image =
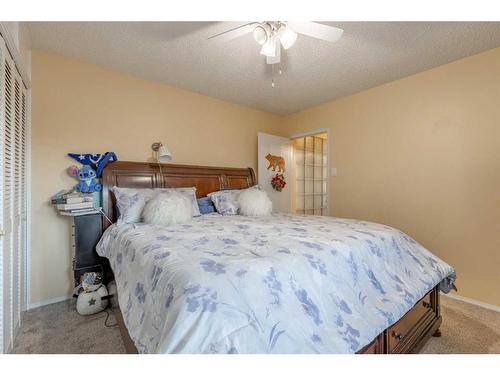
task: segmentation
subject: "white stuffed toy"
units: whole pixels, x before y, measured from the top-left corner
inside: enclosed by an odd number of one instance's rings
[[[100,273],[96,272],[85,272],[81,278],[81,284],[75,288],[75,294],[78,294],[76,309],[79,314],[86,315],[94,314],[104,310],[108,304],[108,299],[101,299],[109,295],[106,288],[102,283],[102,277]]]
[[[78,313],[82,315],[88,315],[97,313],[104,310],[107,306],[109,300],[101,298],[108,296],[108,293],[106,288],[102,283],[95,291],[83,292],[78,295],[76,308]]]

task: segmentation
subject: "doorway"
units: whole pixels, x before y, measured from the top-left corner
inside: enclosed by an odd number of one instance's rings
[[[292,143],[292,148],[294,172],[294,184],[292,196],[292,208],[294,212],[298,214],[321,215],[328,215],[328,193],[329,189],[328,178],[328,134],[325,130],[321,132],[301,135],[293,138]]]
[[[329,164],[328,129],[322,129],[317,131],[297,135],[290,138],[262,133],[258,133],[258,182],[262,190],[266,191],[273,204],[273,212],[292,213],[312,215],[328,215],[329,190],[328,171]],[[287,184],[278,191],[271,186],[272,178],[280,174]],[[281,160],[282,168],[274,166],[271,160]]]

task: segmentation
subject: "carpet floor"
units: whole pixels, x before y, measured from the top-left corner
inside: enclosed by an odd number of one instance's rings
[[[76,312],[74,299],[27,311],[25,315],[14,344],[13,353],[85,353],[89,354],[100,353],[106,354],[125,353],[124,348],[118,327],[104,327],[106,316],[105,312],[89,316],[81,316]],[[442,336],[438,338],[433,337],[421,348],[420,353],[431,354],[446,353],[450,354],[473,353],[500,353],[500,313],[448,298],[441,298],[443,321],[441,327]],[[107,324],[111,325],[115,323],[114,317],[111,313]]]

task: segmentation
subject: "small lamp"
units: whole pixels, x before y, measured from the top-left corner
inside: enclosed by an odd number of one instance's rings
[[[172,158],[172,156],[170,152],[167,147],[162,144],[162,142],[156,142],[151,145],[152,150],[156,153],[156,159],[158,163],[170,161]]]

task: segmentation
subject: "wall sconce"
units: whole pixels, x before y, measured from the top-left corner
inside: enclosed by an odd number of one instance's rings
[[[156,142],[151,145],[152,150],[154,151],[156,155],[156,159],[158,163],[162,162],[166,162],[172,160],[172,156],[170,152],[167,147],[162,144],[162,142]]]

